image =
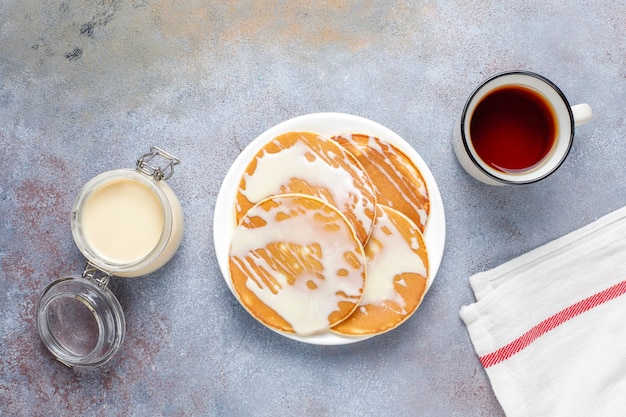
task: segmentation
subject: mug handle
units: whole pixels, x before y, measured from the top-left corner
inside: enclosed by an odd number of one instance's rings
[[[575,126],[581,125],[591,120],[592,116],[592,110],[590,106],[585,103],[575,105],[571,107],[572,112]]]

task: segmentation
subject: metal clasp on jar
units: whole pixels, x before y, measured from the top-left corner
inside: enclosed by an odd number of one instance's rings
[[[82,274],[82,278],[95,282],[100,288],[106,288],[112,276],[112,273],[104,271],[100,269],[88,261],[85,266],[84,270]]]
[[[179,159],[171,154],[155,146],[150,148],[150,152],[141,156],[137,162],[137,171],[153,178],[154,181],[166,180],[170,178],[174,171],[174,166],[180,163]],[[156,165],[150,165],[148,164],[156,158],[156,162],[160,159],[165,159],[166,163],[163,167]]]

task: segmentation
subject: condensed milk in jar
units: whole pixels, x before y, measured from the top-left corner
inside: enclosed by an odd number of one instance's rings
[[[44,344],[57,359],[68,366],[89,367],[102,365],[110,359],[120,347],[125,334],[125,319],[119,302],[106,285],[112,277],[137,277],[156,271],[171,259],[180,245],[183,232],[183,215],[179,200],[167,182],[180,160],[159,147],[152,147],[148,153],[139,158],[135,169],[119,169],[105,172],[93,178],[84,185],[74,202],[71,218],[71,229],[75,243],[87,260],[85,269],[81,276],[69,276],[58,279],[46,287],[39,302],[36,319],[39,333]]]

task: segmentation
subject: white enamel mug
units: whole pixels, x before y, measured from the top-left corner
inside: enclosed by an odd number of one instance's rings
[[[462,167],[474,178],[484,183],[492,185],[509,185],[533,183],[550,175],[562,164],[569,152],[573,141],[575,126],[585,123],[591,119],[592,113],[591,107],[587,104],[570,105],[562,91],[552,82],[540,75],[527,71],[509,71],[494,75],[479,85],[470,96],[465,105],[459,122],[455,125],[454,138],[454,151]],[[543,158],[535,164],[526,168],[513,171],[498,168],[487,162],[479,154],[473,142],[470,128],[475,111],[485,98],[494,92],[506,88],[521,88],[529,90],[539,95],[550,108],[554,121],[554,136],[551,147]]]

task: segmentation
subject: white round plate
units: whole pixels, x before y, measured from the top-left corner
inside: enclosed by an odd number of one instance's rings
[[[229,268],[229,254],[231,238],[236,225],[234,206],[238,187],[242,176],[254,155],[268,142],[277,136],[292,131],[309,131],[325,136],[331,136],[343,133],[362,133],[386,139],[405,153],[417,166],[427,184],[430,201],[430,214],[424,234],[428,254],[429,264],[428,290],[434,280],[442,259],[445,242],[445,217],[443,204],[439,190],[430,170],[418,153],[401,137],[389,129],[373,121],[353,115],[338,113],[316,113],[300,116],[283,122],[267,130],[250,143],[235,160],[225,177],[217,197],[214,214],[214,241],[217,260],[223,276],[232,293],[237,298],[232,285]],[[354,337],[343,336],[329,331],[306,337],[272,330],[286,337],[303,342],[320,345],[339,345],[357,342],[373,337],[374,335]]]

